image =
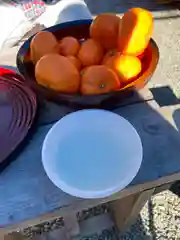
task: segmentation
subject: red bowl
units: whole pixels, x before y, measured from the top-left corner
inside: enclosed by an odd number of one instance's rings
[[[29,54],[31,37],[23,44],[19,51],[17,55],[17,65],[20,72],[24,77],[27,82],[33,89],[40,96],[53,101],[57,103],[65,103],[72,104],[83,107],[102,107],[104,100],[106,103],[116,96],[121,101],[127,97],[132,93],[134,89],[138,90],[144,87],[150,79],[156,68],[158,63],[159,57],[159,53],[158,46],[152,38],[149,44],[143,55],[140,56],[142,64],[142,70],[140,74],[130,83],[124,86],[117,91],[112,92],[104,94],[94,95],[67,94],[61,93],[51,89],[46,88],[38,84],[36,81],[34,73],[34,65],[30,61]],[[59,24],[49,28],[44,29],[51,32],[56,36],[57,40],[70,35],[80,40],[89,38],[89,27],[92,20],[79,20],[71,22]]]

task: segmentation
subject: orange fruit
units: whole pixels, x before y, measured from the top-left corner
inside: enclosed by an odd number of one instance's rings
[[[140,73],[142,68],[141,63],[141,61],[136,57],[135,56],[121,55],[118,53],[115,55],[108,59],[107,60],[104,64],[106,66],[114,70],[119,77],[119,80],[124,83],[128,83]]]
[[[68,59],[77,69],[79,72],[81,69],[81,63],[79,59],[77,57],[73,56],[67,56]]]
[[[86,95],[97,94],[107,93],[118,89],[119,87],[120,89],[120,83],[117,76],[112,70],[105,66],[101,65],[95,65],[87,68],[82,75],[81,84],[81,88],[80,86],[81,93]]]
[[[80,75],[81,76],[83,76],[87,70],[90,66],[89,66],[87,67],[86,67],[82,69],[81,68]]]
[[[119,57],[121,54],[119,53],[114,56],[107,58],[103,61],[103,65],[104,65],[110,68],[114,71],[117,71],[116,66],[116,62]]]
[[[77,55],[80,48],[80,45],[77,39],[73,37],[69,36],[65,37],[60,41],[60,54],[64,55],[65,56],[72,55],[70,56],[75,56]]]
[[[151,13],[147,10],[140,8],[133,8],[131,9],[125,13],[121,20],[121,23],[119,27],[118,42],[118,49],[121,53],[129,55],[137,56],[143,53],[143,52],[147,46],[152,35],[153,27],[153,18]]]
[[[46,87],[65,93],[74,93],[78,91],[80,82],[80,76],[75,66],[65,57],[58,54],[48,54],[41,58],[37,63],[35,67],[35,76],[38,83]]]
[[[96,40],[106,49],[111,49],[116,47],[117,46],[118,32],[120,22],[120,18],[114,14],[106,13],[104,13],[97,16],[92,23],[90,27],[90,37]]]
[[[108,59],[115,55],[116,55],[117,51],[118,53],[117,49],[111,49],[113,50],[108,50],[104,56],[102,62],[103,65],[107,60]]]
[[[82,43],[82,44],[78,54],[78,58],[79,58],[83,66],[87,66],[94,65],[101,63],[103,56],[103,52],[104,52],[102,47],[98,41],[91,39],[89,39]]]
[[[60,50],[59,49],[58,43],[54,35],[50,32],[46,31],[44,31],[37,33],[32,39],[30,45],[30,56],[31,60],[35,65],[39,59],[45,55],[51,53],[56,53]]]

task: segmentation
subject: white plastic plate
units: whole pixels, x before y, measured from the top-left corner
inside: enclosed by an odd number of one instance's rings
[[[122,117],[114,113],[103,110],[95,110],[83,110],[75,112],[65,116],[54,125],[47,134],[43,144],[42,153],[42,160],[45,171],[52,182],[63,191],[74,196],[85,198],[99,198],[106,197],[123,189],[131,182],[136,175],[140,167],[142,160],[143,152],[141,140],[135,128],[126,120]]]

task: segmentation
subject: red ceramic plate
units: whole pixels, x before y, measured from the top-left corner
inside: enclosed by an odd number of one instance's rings
[[[10,70],[0,68],[0,144],[1,148],[0,155],[0,171],[14,158],[9,158],[12,153],[13,153],[26,137],[33,123],[35,117],[37,105],[36,101],[36,97],[34,93],[25,83],[22,77],[16,73]]]

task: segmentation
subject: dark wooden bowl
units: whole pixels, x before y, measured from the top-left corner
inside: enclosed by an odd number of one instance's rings
[[[104,94],[94,95],[84,95],[76,94],[72,95],[68,94],[64,94],[44,87],[38,84],[36,81],[34,73],[34,66],[29,60],[29,48],[32,37],[23,44],[19,51],[17,55],[17,65],[20,72],[22,74],[29,85],[37,94],[42,97],[60,104],[64,103],[85,108],[86,107],[102,107],[105,100],[106,104],[112,98],[117,97],[121,101],[130,95],[134,90],[134,89],[138,90],[144,87],[150,79],[155,70],[158,63],[159,57],[159,53],[158,46],[152,38],[147,48],[141,57],[142,65],[142,71],[133,82],[123,86],[120,90]],[[70,35],[80,40],[83,39],[87,39],[89,36],[89,27],[91,23],[91,20],[79,20],[77,21],[69,22],[56,25],[45,30],[52,32],[56,36],[57,40]]]

